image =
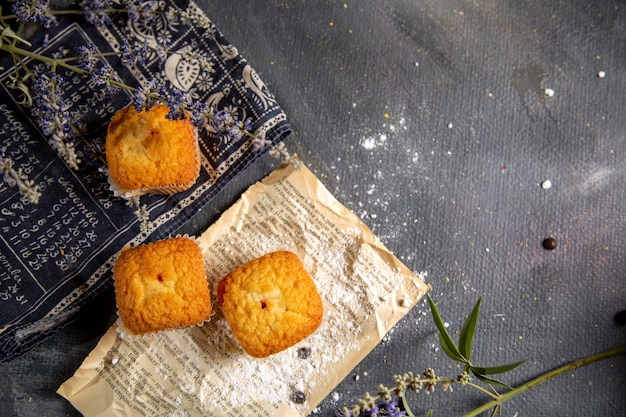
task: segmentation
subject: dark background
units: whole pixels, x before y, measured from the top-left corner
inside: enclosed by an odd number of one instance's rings
[[[451,332],[455,333],[480,296],[483,300],[473,359],[480,365],[494,365],[526,358],[527,363],[502,379],[515,386],[568,361],[626,343],[626,327],[619,326],[614,315],[626,309],[626,214],[624,210],[626,153],[626,1],[501,0],[497,1],[426,0],[290,1],[200,0],[200,6],[257,71],[285,110],[295,132],[285,142],[342,203],[364,220],[394,254],[415,272],[426,271],[432,294]],[[77,416],[77,411],[54,391],[72,375],[114,319],[114,295],[109,291],[88,307],[80,319],[19,358],[0,367],[0,416]],[[335,390],[336,395],[323,401],[313,415],[328,417],[382,383],[392,386],[394,374],[432,367],[440,374],[455,377],[461,369],[441,352],[426,303],[421,301]],[[550,381],[504,405],[504,416],[626,416],[626,358],[622,356],[585,367]],[[181,231],[201,233],[253,183],[271,172],[278,163],[266,156],[239,177]],[[458,416],[480,405],[487,398],[458,385],[452,393],[410,395],[416,414],[434,407],[435,415]],[[551,236],[559,242],[556,250],[544,250],[541,242]],[[550,189],[540,186],[550,179]]]

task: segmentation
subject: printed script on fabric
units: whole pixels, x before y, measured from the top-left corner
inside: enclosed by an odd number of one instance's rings
[[[0,147],[8,158],[41,188],[42,196],[37,204],[26,201],[15,189],[0,181],[0,362],[6,361],[22,353],[73,317],[82,305],[111,283],[111,268],[122,246],[165,238],[173,233],[259,155],[247,136],[235,141],[223,141],[209,129],[201,129],[202,170],[196,185],[188,191],[170,196],[142,196],[141,201],[149,212],[151,230],[142,231],[134,209],[110,191],[105,166],[97,149],[104,149],[107,122],[116,111],[130,103],[131,93],[121,90],[108,94],[99,93],[91,80],[65,69],[56,70],[64,79],[62,95],[71,104],[70,113],[78,118],[83,140],[75,145],[82,162],[78,170],[71,169],[49,145],[30,110],[22,105],[20,93],[5,86],[11,74],[12,60],[8,57],[0,57],[0,111],[3,116],[0,122]],[[284,113],[257,74],[194,4],[182,1],[162,4],[163,12],[158,23],[148,28],[135,24],[120,13],[107,29],[99,30],[77,18],[65,17],[59,20],[59,25],[45,32],[46,42],[38,51],[50,56],[68,56],[79,45],[94,44],[101,53],[117,50],[125,39],[141,42],[158,47],[158,42],[165,40],[168,46],[166,59],[148,55],[143,66],[126,67],[116,56],[108,61],[119,78],[129,85],[144,86],[155,81],[171,89],[181,91],[218,109],[226,109],[232,117],[251,120],[254,132],[275,144],[283,140],[290,132]],[[35,75],[49,71],[46,65],[26,59]],[[38,33],[28,40],[34,45],[42,45],[44,33]],[[197,51],[203,55],[182,53],[189,50]]]

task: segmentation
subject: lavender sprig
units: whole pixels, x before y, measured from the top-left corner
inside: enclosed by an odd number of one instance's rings
[[[489,401],[467,413],[462,417],[475,417],[491,409],[493,415],[501,415],[503,404],[509,400],[555,377],[604,359],[626,354],[626,345],[587,356],[564,365],[547,372],[515,388],[509,386],[502,382],[492,379],[490,375],[503,373],[513,370],[526,361],[521,361],[493,367],[477,367],[470,361],[473,338],[477,323],[481,303],[480,299],[465,320],[460,331],[458,344],[453,341],[448,332],[432,299],[428,296],[428,301],[434,321],[439,333],[441,348],[448,357],[463,364],[464,369],[456,378],[438,377],[432,368],[426,368],[420,377],[411,372],[394,376],[395,385],[390,387],[380,384],[376,396],[367,393],[351,407],[345,407],[336,413],[336,417],[366,417],[384,415],[416,417],[408,403],[407,396],[409,391],[416,393],[423,392],[427,394],[434,392],[437,385],[441,386],[443,391],[452,392],[455,384],[475,389],[488,397]],[[403,414],[379,414],[379,404],[393,404],[393,397],[399,397]],[[473,382],[472,375],[488,386],[486,388]],[[433,410],[427,410],[426,417],[433,417]],[[505,392],[499,392],[495,387],[504,388]]]
[[[152,226],[150,221],[149,212],[145,204],[141,204],[139,196],[133,196],[125,200],[128,207],[136,208],[134,213],[139,222],[141,231],[147,233],[151,230]]]
[[[84,0],[80,5],[82,9],[85,19],[90,23],[96,26],[105,26],[111,24],[111,19],[110,15],[111,7],[109,0]]]
[[[78,46],[75,56],[48,56],[25,49],[32,45],[19,35],[26,23],[36,23],[48,28],[57,23],[57,14],[82,14],[87,21],[97,26],[107,26],[111,21],[111,14],[126,13],[132,22],[147,25],[155,23],[166,13],[160,7],[158,2],[143,2],[139,0],[128,0],[122,8],[114,8],[110,0],[85,0],[80,3],[81,10],[51,10],[49,0],[14,0],[11,9],[14,15],[5,15],[0,8],[0,49],[13,56],[14,66],[8,85],[22,93],[21,104],[31,106],[43,132],[48,138],[50,144],[69,167],[78,170],[81,160],[75,147],[79,129],[75,128],[70,110],[71,102],[62,96],[60,87],[62,79],[56,72],[59,67],[90,78],[94,85],[108,95],[120,88],[131,92],[134,106],[140,110],[159,102],[167,104],[171,110],[169,117],[178,118],[190,113],[196,126],[205,128],[223,143],[249,138],[253,150],[257,151],[267,147],[271,156],[288,161],[295,161],[282,143],[275,145],[263,137],[252,133],[252,120],[244,117],[240,119],[236,109],[215,109],[204,103],[193,102],[189,95],[177,90],[166,90],[162,84],[152,80],[145,86],[130,86],[121,81],[111,66],[104,58],[110,56],[119,56],[124,64],[130,66],[145,65],[147,56],[156,57],[163,61],[170,55],[176,53],[184,60],[198,65],[208,74],[214,72],[213,63],[203,55],[188,48],[173,52],[166,40],[154,44],[124,42],[119,51],[101,52],[92,44]],[[168,18],[205,28],[210,35],[215,35],[215,28],[205,16],[192,9],[184,11],[170,9],[166,12]],[[49,71],[42,74],[35,74],[25,62],[24,57],[49,65]],[[14,21],[18,23],[13,28],[9,23]],[[25,191],[29,187],[19,187]],[[13,172],[5,168],[5,172]]]
[[[155,23],[161,12],[158,7],[159,7],[158,2],[144,2],[140,0],[133,0],[129,1],[126,7],[128,15],[132,23],[141,23],[150,25]]]
[[[128,40],[124,40],[123,44],[121,46],[121,58],[123,63],[129,66],[145,65],[146,61],[146,57],[150,51],[147,44],[143,43],[135,42],[131,45]]]
[[[54,72],[46,74],[42,74],[32,83],[33,101],[34,105],[32,110],[37,119],[44,135],[50,139],[48,141],[51,146],[71,168],[78,169],[80,161],[77,155],[71,135],[72,130],[71,126],[70,103],[63,98],[60,93],[61,86],[64,81],[62,77]]]
[[[335,417],[355,417],[359,416],[366,417],[402,417],[407,415],[406,412],[400,409],[397,402],[389,400],[386,400],[379,402],[374,401],[366,406],[360,407],[351,410],[346,408],[337,412]]]
[[[13,160],[10,158],[5,156],[5,151],[0,149],[0,173],[2,176],[4,181],[8,186],[13,187],[17,186],[20,193],[25,198],[27,202],[37,204],[41,196],[41,192],[39,186],[33,183],[35,181],[30,180],[21,168],[15,169]]]
[[[39,0],[35,1],[29,0],[14,0],[13,4],[11,8],[19,21],[27,23],[37,23],[46,28],[50,28],[57,23],[57,18],[49,12],[50,0]]]
[[[244,121],[238,120],[236,115],[232,111],[226,110],[219,110],[214,112],[209,124],[210,130],[215,133],[220,140],[230,140],[239,141],[244,135],[248,131],[252,128],[252,123],[251,119],[247,119]],[[253,146],[256,146],[256,142],[253,142]]]

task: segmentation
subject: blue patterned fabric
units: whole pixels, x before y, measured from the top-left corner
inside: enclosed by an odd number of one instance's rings
[[[92,144],[104,145],[107,124],[114,113],[131,102],[131,93],[119,91],[107,96],[91,93],[95,90],[89,79],[63,69],[57,70],[65,79],[62,96],[71,101],[70,113],[79,118],[85,144],[76,144],[83,160],[78,171],[69,168],[49,145],[28,108],[21,105],[19,91],[5,87],[13,63],[10,56],[0,56],[0,112],[0,147],[5,155],[42,189],[42,197],[37,204],[27,202],[15,188],[0,181],[0,362],[5,362],[24,352],[76,316],[83,305],[112,283],[111,268],[120,249],[127,244],[138,244],[169,237],[234,177],[264,152],[257,150],[246,136],[234,142],[218,137],[205,126],[200,132],[202,167],[199,180],[191,190],[169,196],[142,196],[141,201],[148,209],[152,226],[149,232],[142,232],[138,218],[124,200],[113,196],[109,188],[104,161],[92,159]],[[78,17],[62,16],[55,27],[33,35],[29,40],[34,45],[47,44],[39,50],[46,54],[63,56],[80,44],[94,43],[101,53],[117,49],[127,40],[157,47],[163,40],[169,45],[166,60],[154,54],[146,54],[144,65],[133,67],[124,65],[118,57],[107,58],[118,76],[128,85],[145,86],[154,81],[183,92],[218,109],[224,109],[239,120],[252,120],[252,131],[276,145],[291,132],[284,113],[255,71],[193,2],[179,0],[163,4],[165,12],[152,26],[132,24],[125,14],[118,14],[105,29],[97,29]],[[49,71],[44,64],[26,60],[35,72]],[[195,53],[202,55],[202,60],[194,59]]]

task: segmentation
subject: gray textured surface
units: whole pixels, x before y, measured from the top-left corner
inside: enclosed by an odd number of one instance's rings
[[[478,363],[495,364],[529,357],[530,361],[505,379],[515,385],[572,359],[626,343],[626,328],[615,325],[613,314],[626,308],[626,227],[624,170],[626,166],[626,6],[623,1],[485,1],[433,0],[248,2],[202,0],[200,6],[262,76],[286,112],[295,132],[286,142],[340,201],[360,216],[399,258],[415,271],[427,271],[432,294],[451,330],[456,330],[479,297],[484,297],[474,357]],[[57,386],[71,375],[111,322],[113,314],[112,294],[106,294],[81,319],[20,358],[0,368],[0,415],[33,416],[77,415],[70,405],[55,394]],[[325,399],[316,416],[333,417],[336,408],[351,404],[366,391],[375,391],[378,383],[392,384],[392,374],[433,366],[439,373],[455,376],[458,370],[439,349],[426,304],[420,303],[336,390],[339,400]],[[506,416],[618,416],[626,414],[626,357],[595,364],[552,381],[512,401],[504,407]],[[202,231],[250,184],[272,171],[275,162],[266,157],[236,181],[216,201],[188,225],[187,231]],[[484,398],[459,387],[453,393],[413,396],[417,409],[432,407],[442,415],[459,415],[482,402]],[[551,236],[559,241],[556,251],[542,249],[542,239]],[[540,187],[544,179],[553,182],[550,189]],[[545,96],[545,87],[555,91],[552,97]]]

